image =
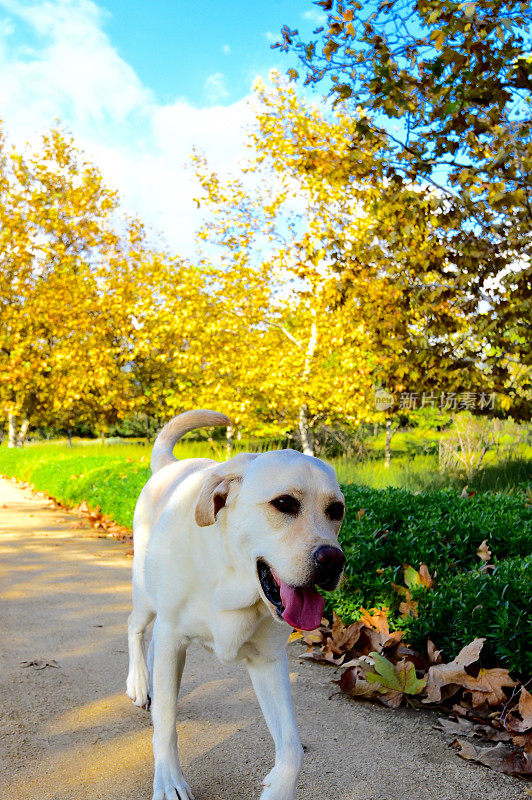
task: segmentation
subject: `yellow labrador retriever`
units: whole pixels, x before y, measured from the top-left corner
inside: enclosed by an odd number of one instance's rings
[[[164,426],[154,445],[151,461],[153,475],[142,490],[134,515],[133,605],[128,627],[129,661],[127,694],[137,706],[151,705],[154,730],[153,742],[155,765],[153,800],[190,800],[194,797],[183,775],[178,755],[176,727],[177,698],[188,644],[197,640],[226,664],[244,659],[275,746],[275,765],[264,780],[261,800],[294,800],[303,755],[292,707],[285,644],[293,626],[308,631],[319,626],[325,601],[314,587],[332,591],[340,581],[345,559],[336,539],[344,514],[344,500],[333,469],[320,460],[289,449],[258,454],[241,453],[223,464],[210,459],[175,460],[174,445],[185,433],[199,427],[229,425],[227,416],[213,411],[198,410],[183,413]],[[153,635],[146,662],[144,646],[144,631],[155,617]]]

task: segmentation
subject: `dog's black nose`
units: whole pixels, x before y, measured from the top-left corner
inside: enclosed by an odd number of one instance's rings
[[[315,568],[315,583],[323,589],[334,589],[345,564],[345,555],[339,548],[332,546],[321,546],[314,552],[313,557]]]

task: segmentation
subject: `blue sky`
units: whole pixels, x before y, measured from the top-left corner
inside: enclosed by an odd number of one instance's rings
[[[243,155],[244,129],[253,116],[248,104],[253,79],[266,76],[272,67],[284,71],[294,63],[270,46],[285,23],[309,33],[319,18],[319,9],[309,0],[259,0],[222,3],[217,0],[151,0],[43,0],[0,0],[0,115],[9,137],[17,144],[31,140],[58,118],[73,134],[88,156],[100,167],[109,184],[119,189],[125,209],[140,215],[152,227],[161,231],[172,248],[184,255],[191,255],[199,220],[193,199],[195,187],[189,170],[185,166],[194,145],[203,150],[216,170],[233,171]]]
[[[110,13],[103,26],[123,59],[133,66],[143,83],[153,88],[161,102],[167,102],[180,95],[198,105],[210,101],[205,95],[205,84],[210,75],[221,74],[225,91],[224,102],[234,102],[247,94],[251,82],[257,74],[266,74],[271,67],[277,64],[288,69],[287,59],[282,57],[278,51],[270,49],[271,41],[277,38],[282,25],[294,21],[308,30],[312,23],[304,18],[304,14],[319,13],[309,0],[260,0],[229,2],[223,3],[218,0],[177,0],[146,2],[123,0],[110,0],[100,5]]]

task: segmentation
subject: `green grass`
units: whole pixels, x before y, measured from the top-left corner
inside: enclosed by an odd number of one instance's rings
[[[487,637],[483,658],[504,664],[521,675],[529,672],[532,661],[532,512],[523,490],[530,479],[531,459],[524,458],[490,464],[469,487],[479,491],[473,498],[460,497],[463,481],[440,474],[435,455],[412,454],[393,459],[391,469],[385,469],[382,460],[372,459],[364,462],[332,461],[344,486],[348,513],[340,536],[347,556],[346,578],[339,590],[327,597],[328,611],[334,609],[348,622],[357,618],[360,607],[389,607],[392,626],[406,628],[408,640],[421,647],[429,634],[449,658],[476,636]],[[62,502],[74,505],[86,499],[91,507],[100,506],[102,511],[121,525],[131,527],[136,498],[150,474],[149,463],[151,448],[139,443],[76,443],[71,448],[61,442],[30,445],[21,450],[0,446],[0,474],[22,478]],[[402,584],[402,565],[407,562],[417,568],[422,561],[436,578],[432,591],[418,590],[419,618],[403,620],[398,613],[399,597],[391,583]],[[176,447],[176,456],[225,458],[224,443],[185,440]],[[481,572],[476,550],[486,538],[497,565],[495,571]]]
[[[348,459],[336,459],[331,461],[337,472],[341,483],[349,484],[354,483],[380,489],[390,487],[399,488],[414,492],[452,488],[460,491],[467,481],[458,475],[451,475],[440,471],[436,454],[428,455],[414,454],[410,456],[400,456],[393,458],[390,467],[386,469],[383,459],[370,459],[360,462],[349,461]],[[508,460],[500,460],[488,465],[469,482],[469,489],[479,491],[503,491],[522,490],[525,483],[532,481],[532,457],[519,457]]]

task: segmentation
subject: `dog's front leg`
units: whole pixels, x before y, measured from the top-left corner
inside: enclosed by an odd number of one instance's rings
[[[288,665],[286,653],[284,649],[277,659],[272,661],[262,657],[248,659],[248,668],[253,685],[267,724],[275,744],[275,766],[262,782],[265,787],[259,800],[294,800],[295,796],[298,776],[301,767],[303,754],[291,700]]]
[[[158,618],[154,626],[153,643],[153,680],[152,715],[154,729],[153,744],[155,767],[153,800],[193,800],[193,795],[183,776],[178,754],[176,723],[178,692],[185,661],[186,647],[177,637],[171,625],[162,624]]]

